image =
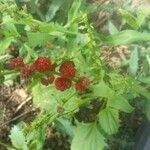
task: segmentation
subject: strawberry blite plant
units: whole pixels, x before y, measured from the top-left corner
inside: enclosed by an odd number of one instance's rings
[[[22,1],[24,2],[15,1],[13,7],[9,7],[10,3],[5,2],[5,4],[0,2],[1,7],[0,12],[0,40],[0,51],[2,55],[8,52],[11,56],[0,58],[1,65],[0,68],[0,76],[7,80],[12,73],[14,78],[20,76],[17,81],[25,86],[32,98],[31,102],[38,111],[30,123],[21,122],[13,127],[10,132],[10,137],[12,145],[12,149],[27,150],[41,150],[45,149],[45,142],[47,137],[46,133],[50,125],[67,137],[70,144],[70,150],[103,150],[108,148],[107,142],[112,142],[110,136],[119,132],[124,122],[120,122],[127,113],[131,113],[138,109],[135,104],[139,104],[139,99],[143,99],[145,103],[142,104],[144,113],[150,121],[150,101],[149,86],[146,86],[139,77],[147,74],[145,73],[138,73],[138,70],[146,70],[150,67],[142,68],[139,59],[139,49],[142,43],[148,43],[150,38],[150,34],[143,32],[141,22],[145,20],[145,16],[146,12],[141,11],[134,16],[127,12],[117,8],[115,10],[117,15],[126,15],[123,19],[119,20],[117,28],[111,21],[112,17],[109,21],[107,31],[103,33],[102,31],[97,29],[92,21],[94,13],[102,7],[90,1],[78,0],[52,0],[50,2],[43,0]],[[117,58],[107,59],[107,63],[104,58],[109,58],[115,50],[120,54],[116,57],[121,57],[127,62],[123,62],[124,68],[112,68],[106,64],[111,63]],[[127,45],[131,55],[129,60],[126,60],[126,55],[119,49],[120,45]],[[148,61],[143,63],[149,65],[149,54],[144,52]],[[15,54],[9,53],[12,46],[15,46]],[[5,69],[2,65],[8,62],[10,66]],[[129,26],[130,19],[135,26]],[[47,5],[46,9],[39,10]],[[44,1],[46,5],[42,5]],[[142,16],[142,19],[137,18]],[[135,46],[136,43],[140,44]]]

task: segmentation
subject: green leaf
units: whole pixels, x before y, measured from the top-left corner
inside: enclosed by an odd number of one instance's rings
[[[64,104],[65,111],[68,112],[72,112],[73,110],[73,113],[77,112],[79,109],[80,105],[82,105],[84,103],[83,100],[76,96],[75,96],[71,98]]]
[[[138,13],[137,18],[137,23],[140,28],[144,22],[145,22],[146,18],[149,14],[146,14],[142,12],[140,13]]]
[[[36,107],[38,107],[47,111],[48,112],[54,112],[56,111],[57,103],[57,102],[53,94],[55,90],[54,87],[48,86],[44,86],[39,83],[40,84],[37,84],[33,87],[32,88],[33,101],[33,105]]]
[[[38,134],[36,138],[36,149],[38,150],[42,150],[45,142],[46,134],[45,136],[46,130],[45,128],[41,126],[42,127],[38,128],[37,133],[38,131]]]
[[[62,118],[58,118],[55,122],[56,127],[61,133],[69,136],[70,138],[71,139],[72,139],[75,132],[74,133],[75,129],[75,125],[74,127],[71,121],[72,120],[66,119],[68,118],[60,117]]]
[[[56,100],[57,98],[57,102],[58,100],[61,105],[62,103],[64,110],[65,108],[65,112],[73,112],[71,111],[76,112],[79,110],[80,105],[84,103],[83,100],[82,100],[78,97],[74,88],[71,88],[63,92],[59,91],[55,89],[55,94],[54,96]]]
[[[112,35],[118,33],[119,32],[117,28],[115,26],[110,20],[108,23],[109,34],[110,33]]]
[[[12,17],[8,15],[4,15],[3,18],[3,25],[4,23],[3,29],[5,32],[3,33],[7,36],[19,37],[17,36],[19,36],[19,32],[18,34],[17,30],[15,26],[15,21],[13,17],[12,19]]]
[[[66,20],[68,16],[68,12],[71,7],[73,0],[62,0],[63,2],[63,3],[60,8],[59,10],[59,14],[60,14],[62,15],[57,15],[57,17],[55,17],[55,19],[56,21],[61,23],[62,24],[66,24]]]
[[[101,39],[104,43],[114,46],[128,44],[134,43],[140,41],[150,41],[150,33],[145,33],[132,30],[125,30],[123,31],[122,31],[118,33],[107,37],[104,37]]]
[[[87,33],[86,34],[82,34],[81,32],[81,34],[79,33],[76,38],[76,42],[78,45],[79,43],[81,47],[83,47],[90,42],[90,39]]]
[[[119,126],[119,111],[108,107],[106,108],[101,111],[100,112],[98,116],[99,118],[99,122],[102,128],[106,133],[110,135],[116,133],[117,133]]]
[[[27,146],[26,140],[24,135],[22,131],[20,130],[18,126],[14,126],[11,130],[11,134],[9,136],[13,145],[17,148],[23,150],[29,150]]]
[[[8,37],[6,38],[0,42],[0,54],[6,53],[5,52],[5,50],[9,47],[11,43],[14,39],[13,37]]]
[[[131,53],[129,63],[129,70],[130,74],[135,76],[137,72],[138,68],[138,61],[139,59],[138,54],[138,50],[136,46],[135,48]]]
[[[150,67],[150,56],[148,55],[146,55],[146,59],[148,63],[149,67]]]
[[[39,29],[40,33],[45,32],[43,33],[48,33],[50,35],[58,35],[58,33],[64,33],[68,31],[64,28],[64,27],[59,24],[51,22],[52,23],[42,23],[39,25]]]
[[[150,92],[148,91],[143,87],[139,85],[136,89],[136,92],[143,96],[149,101],[150,101]]]
[[[150,76],[145,76],[147,77],[141,77],[137,79],[143,83],[148,84],[150,84]]]
[[[67,45],[67,49],[70,49],[72,51],[76,50],[78,47],[77,43],[76,42],[76,37],[77,39],[76,35],[69,35],[68,38]],[[70,31],[75,32],[77,33],[78,31],[78,25],[79,24],[75,23],[70,27]]]
[[[139,28],[139,25],[137,24],[136,17],[133,16],[130,12],[126,10],[121,9],[119,10],[123,18],[124,20],[125,18],[126,23],[131,27],[133,28],[131,29],[135,29],[135,30]]]
[[[146,111],[146,115],[148,120],[150,121],[150,101],[148,99],[146,102],[146,109],[145,107]]]
[[[15,26],[18,33],[19,34],[22,36],[26,36],[26,32],[25,28],[26,26],[25,25],[16,23]]]
[[[31,59],[35,58],[34,59],[38,57],[36,51],[33,51],[35,50],[31,48],[26,44],[22,45],[22,46],[19,51],[21,57],[22,55],[24,58],[25,63],[29,63],[31,60]]]
[[[49,41],[50,40],[52,39],[51,36],[47,33],[35,32],[37,33],[32,32],[31,32],[27,33],[27,34],[29,46],[34,47],[38,46],[42,46],[46,45]]]
[[[21,1],[19,0],[15,0],[15,2],[18,8],[19,8],[20,10],[23,5]]]
[[[101,97],[108,98],[110,92],[111,94],[112,91],[104,81],[101,81],[99,84],[95,85],[93,91],[93,95],[97,97]]]
[[[76,18],[78,13],[79,13],[79,10],[83,0],[74,0],[72,5],[68,13],[68,23],[70,23]]]
[[[43,21],[45,21],[45,17],[42,13],[38,7],[37,1],[35,0],[30,0],[30,4],[32,12],[37,14],[38,17]]]
[[[150,92],[145,89],[144,87],[140,86],[139,86],[137,90],[138,93],[143,96],[146,100],[145,108],[146,114],[147,117],[150,122]]]
[[[112,107],[116,109],[127,113],[131,113],[133,110],[134,109],[123,96],[114,94],[111,96],[110,95],[107,102],[107,106]]]
[[[106,144],[105,143],[103,135],[102,135],[98,129],[96,124],[92,123],[88,123],[86,124],[80,123],[79,125],[78,123],[77,129],[75,131],[75,135],[72,142],[71,146],[71,150],[103,150]]]
[[[46,15],[46,22],[47,22],[51,21],[54,17],[56,13],[59,9],[62,4],[63,4],[63,0],[53,0],[50,5],[50,6]]]

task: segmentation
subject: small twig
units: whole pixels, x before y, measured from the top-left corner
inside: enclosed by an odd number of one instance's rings
[[[0,125],[1,126],[7,125],[8,124],[19,119],[20,118],[32,112],[35,112],[36,110],[37,109],[32,109],[32,110],[25,112],[21,114],[10,120]]]
[[[5,113],[7,108],[6,108],[9,103],[11,100],[12,98],[13,100],[13,95],[11,95],[7,101],[6,103],[3,111],[4,117],[6,116]]]
[[[21,108],[22,110],[22,107],[32,99],[32,96],[30,96],[20,104],[17,108],[14,114],[16,114]]]

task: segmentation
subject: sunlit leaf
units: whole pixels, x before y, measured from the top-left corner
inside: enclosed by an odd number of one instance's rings
[[[10,136],[9,136],[13,145],[17,148],[23,150],[29,150],[27,146],[26,140],[24,135],[23,132],[18,128],[20,127],[14,126],[11,130]]]
[[[5,50],[9,47],[11,43],[14,39],[13,37],[9,37],[7,38],[6,38],[0,42],[0,54],[6,53],[5,52]]]
[[[137,79],[143,83],[148,84],[150,84],[150,76],[144,76],[146,77],[141,77]]]
[[[74,0],[72,5],[68,13],[68,23],[72,22],[77,16],[78,12],[79,14],[79,9],[81,5],[83,0]]]
[[[109,34],[110,33],[112,35],[118,33],[119,32],[117,28],[115,26],[110,20],[108,23]]]
[[[78,124],[77,129],[75,131],[75,135],[72,142],[71,146],[71,150],[103,150],[103,149],[106,145],[105,140],[104,142],[104,138],[103,136],[98,129],[96,124],[94,123],[89,123],[85,124],[81,123],[82,124]]]
[[[30,0],[30,3],[32,12],[37,14],[42,21],[45,21],[45,17],[42,13],[40,9],[38,8],[37,1],[35,0]]]
[[[99,117],[99,121],[100,125],[104,131],[108,134],[113,134],[117,132],[119,128],[119,111],[115,109],[113,109],[109,107],[106,108],[101,111],[100,112],[98,116]]]
[[[131,113],[133,110],[133,108],[123,96],[114,94],[110,96],[109,96],[107,104],[107,106],[112,107],[116,109],[127,113]]]
[[[53,95],[54,91],[54,87],[46,86],[44,86],[39,83],[40,84],[37,84],[33,87],[32,88],[33,101],[33,105],[36,107],[38,107],[42,109],[47,111],[48,112],[54,112],[56,111],[57,103],[57,102],[54,96]]]
[[[120,9],[119,11],[121,14],[123,18],[124,20],[125,18],[126,23],[131,27],[133,28],[131,29],[138,29],[139,27],[139,26],[136,21],[136,17],[133,16],[131,12],[130,14],[130,12],[126,10]]]
[[[34,33],[35,32],[29,32],[31,33],[27,33],[28,40],[29,46],[34,47],[39,46],[43,46],[48,43],[49,40],[51,40],[51,36],[47,33],[42,33],[38,32]]]
[[[112,91],[104,81],[101,81],[100,83],[94,86],[93,91],[93,95],[99,97],[103,97],[108,98],[110,93],[112,92]]]
[[[113,35],[106,37],[102,37],[105,39],[101,39],[104,43],[115,46],[119,45],[128,44],[129,44],[141,41],[150,41],[150,33],[145,33],[132,30],[125,30],[123,31],[122,31]]]
[[[46,15],[46,20],[47,22],[51,21],[54,17],[56,13],[59,9],[62,4],[63,4],[63,0],[53,0],[50,5],[50,6]]]
[[[131,74],[132,75],[136,75],[138,68],[138,59],[139,61],[138,50],[136,46],[135,48],[131,53],[129,63],[129,71]]]
[[[70,139],[72,139],[75,132],[74,132],[76,127],[72,124],[71,119],[67,119],[67,118],[62,117],[57,119],[56,118],[55,124],[57,128],[62,134],[69,135]]]

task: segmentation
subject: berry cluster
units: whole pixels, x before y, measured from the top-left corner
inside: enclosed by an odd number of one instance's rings
[[[22,57],[19,57],[12,59],[10,63],[10,67],[13,69],[18,68],[20,68],[24,66],[23,58]]]
[[[76,79],[76,75],[77,69],[76,71],[75,65],[73,61],[67,61],[69,60],[63,61],[60,65],[58,74],[56,71],[55,73],[55,68],[58,66],[50,61],[52,60],[47,57],[40,57],[31,64],[25,64],[22,57],[18,57],[13,59],[12,59],[9,64],[12,69],[16,69],[20,70],[20,73],[22,78],[29,78],[34,76],[32,75],[38,72],[39,73],[43,75],[41,76],[40,77],[40,81],[42,85],[48,86],[48,85],[53,83],[54,82],[56,89],[60,91],[64,91],[72,87],[73,84],[75,84],[75,87],[78,92],[84,92],[88,86],[90,82],[88,78],[83,76]],[[57,77],[54,76],[58,75],[57,76]]]

